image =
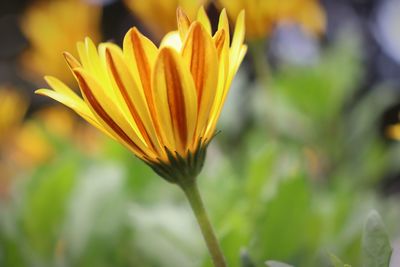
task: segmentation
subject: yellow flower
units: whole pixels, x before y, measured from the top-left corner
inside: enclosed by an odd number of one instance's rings
[[[2,87],[0,90],[0,144],[7,139],[8,136],[12,134],[15,129],[19,126],[25,114],[27,107],[27,101],[21,95],[17,93],[15,89],[10,88],[6,87]]]
[[[153,0],[140,1],[134,0],[123,0],[127,6],[154,35],[156,38],[161,37],[167,33],[171,31],[176,29],[176,11],[178,7],[181,7],[186,13],[189,18],[194,18],[196,14],[200,7],[207,4],[210,0],[163,0],[165,1]]]
[[[35,75],[42,76],[46,74],[54,75],[67,81],[72,78],[65,70],[65,63],[61,56],[62,52],[68,50],[73,50],[77,41],[82,40],[85,36],[89,36],[97,41],[100,40],[100,36],[99,27],[101,11],[99,7],[87,4],[85,1],[77,0],[69,0],[53,1],[39,1],[30,6],[22,17],[21,25],[24,34],[29,41],[30,45],[28,49],[21,58],[23,66],[31,73]]]
[[[17,131],[19,127],[22,122],[24,116],[28,105],[26,99],[13,88],[6,86],[2,86],[0,89],[0,198],[6,197],[8,193],[8,189],[9,187],[11,174],[13,173],[14,169],[10,168],[8,160],[9,153],[7,153],[10,146],[10,140],[14,135]]]
[[[202,7],[199,11],[198,20],[191,22],[180,8],[177,13],[178,31],[167,34],[158,48],[135,28],[130,29],[124,38],[123,49],[111,43],[102,43],[97,48],[89,38],[77,44],[80,62],[66,52],[65,57],[79,84],[83,99],[55,77],[45,77],[52,89],[38,89],[36,93],[48,96],[71,108],[90,123],[131,150],[135,155],[147,163],[162,176],[172,182],[189,175],[196,176],[200,170],[204,160],[206,147],[214,135],[216,125],[232,80],[247,50],[247,46],[243,44],[244,36],[244,12],[239,13],[231,45],[228,20],[225,10],[221,13],[217,32],[212,34],[209,20]]]
[[[313,34],[321,34],[325,29],[326,19],[324,11],[318,0],[261,0],[218,0],[218,3],[227,9],[228,14],[233,17],[236,17],[239,12],[243,9],[246,11],[246,37],[249,39],[259,39],[264,38],[269,35],[277,23],[286,22],[297,23],[305,30]]]
[[[389,126],[386,130],[386,133],[389,138],[396,140],[400,140],[400,123],[396,124],[394,124]]]

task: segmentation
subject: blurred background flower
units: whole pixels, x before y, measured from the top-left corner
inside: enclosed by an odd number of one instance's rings
[[[218,0],[219,6],[222,8],[226,8],[229,15],[233,18],[235,18],[243,8],[246,12],[246,36],[248,40],[255,40],[269,37],[274,28],[280,24],[285,23],[292,23],[297,24],[303,29],[312,34],[320,34],[325,31],[326,19],[325,12],[319,1],[320,0],[296,0],[282,1],[276,0],[262,1],[252,0],[248,1],[242,0]]]
[[[64,81],[71,83],[72,75],[65,71],[65,62],[61,56],[64,51],[76,51],[75,47],[77,42],[88,36],[97,42],[101,40],[100,24],[101,12],[100,7],[81,0],[66,0],[62,1],[44,0],[36,0],[23,12],[21,19],[21,28],[29,43],[27,50],[21,56],[22,64],[34,77],[35,81],[41,81],[42,76],[46,75],[54,75],[64,79]]]
[[[183,9],[190,19],[194,19],[198,11],[201,6],[206,6],[210,0],[169,0],[163,1],[151,0],[145,1],[127,0],[123,0],[126,5],[148,30],[152,33],[154,38],[158,40],[167,33],[176,29],[176,10],[179,6]]]
[[[5,86],[0,87],[0,123],[0,144],[7,143],[8,138],[13,135],[13,131],[19,126],[22,121],[28,106],[27,102],[23,95],[11,87]]]

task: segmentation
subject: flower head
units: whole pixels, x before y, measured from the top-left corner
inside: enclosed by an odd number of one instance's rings
[[[80,87],[83,99],[77,95],[57,78],[45,77],[51,89],[38,89],[37,93],[50,97],[71,108],[93,125],[128,148],[138,157],[147,163],[163,177],[172,182],[188,176],[196,176],[200,170],[204,160],[205,149],[214,135],[216,125],[232,80],[248,48],[243,44],[244,34],[244,12],[240,13],[237,19],[235,31],[231,43],[226,12],[222,11],[217,32],[212,35],[210,23],[203,9],[200,9],[199,19],[192,22],[181,9],[177,9],[178,31],[167,34],[158,48],[135,28],[130,29],[125,36],[122,49],[111,43],[101,43],[97,49],[89,38],[77,44],[80,62],[66,52],[64,55]]]
[[[259,39],[264,38],[269,35],[277,23],[282,22],[290,22],[298,24],[305,30],[314,34],[319,34],[324,31],[326,21],[325,14],[318,0],[286,0],[282,1],[278,0],[267,0],[263,1],[253,0],[218,0],[218,3],[227,9],[228,14],[232,17],[236,17],[243,8],[246,12],[246,37],[249,39]]]

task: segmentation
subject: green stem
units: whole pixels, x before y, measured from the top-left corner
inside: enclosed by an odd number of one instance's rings
[[[213,262],[215,267],[227,267],[223,254],[218,241],[215,234],[212,226],[210,222],[205,208],[195,179],[192,179],[190,182],[180,185],[184,192],[187,198],[196,217],[198,223],[209,251],[212,257]]]

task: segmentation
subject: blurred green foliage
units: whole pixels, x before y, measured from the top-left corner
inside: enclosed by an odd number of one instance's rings
[[[382,196],[376,188],[387,170],[398,170],[399,149],[395,146],[388,146],[380,139],[377,127],[378,114],[395,101],[390,89],[383,85],[356,102],[353,98],[360,79],[363,74],[358,42],[345,36],[325,50],[317,63],[309,66],[281,66],[271,73],[267,85],[248,81],[244,73],[234,84],[247,84],[241,89],[251,91],[248,104],[255,122],[239,134],[241,138],[231,138],[233,125],[221,122],[222,131],[210,147],[205,167],[199,178],[200,188],[222,244],[229,266],[285,266],[282,262],[301,267],[344,266],[379,266],[369,263],[376,255],[365,256],[366,247],[373,249],[375,240],[385,240],[377,249],[386,260],[382,267],[388,266],[388,241],[381,224],[368,220],[364,239],[362,238],[364,222],[369,211],[374,208],[381,213],[391,241],[399,236],[398,222],[400,218],[397,196]],[[148,167],[119,145],[106,139],[100,154],[88,157],[64,140],[56,140],[57,156],[50,162],[15,179],[9,198],[0,202],[0,266],[12,267],[25,266],[130,266],[143,267],[212,266],[201,236],[188,205],[179,189],[156,176]],[[225,121],[238,123],[247,117],[224,113]]]

